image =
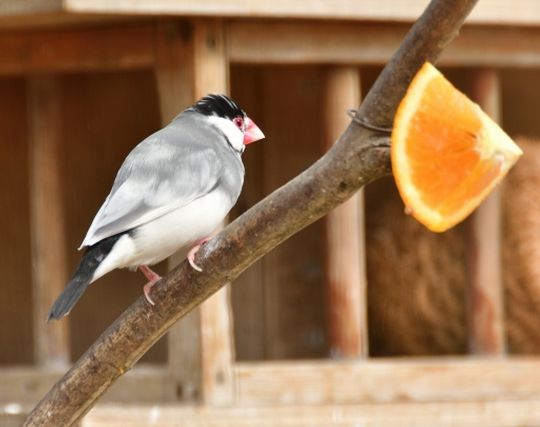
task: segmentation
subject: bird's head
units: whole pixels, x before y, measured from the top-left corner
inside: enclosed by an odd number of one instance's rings
[[[240,153],[244,151],[246,145],[264,138],[265,136],[259,128],[233,100],[225,95],[219,95],[211,94],[202,98],[193,105],[189,110],[195,111],[205,116],[210,124],[218,128],[221,133],[223,133],[234,150]]]

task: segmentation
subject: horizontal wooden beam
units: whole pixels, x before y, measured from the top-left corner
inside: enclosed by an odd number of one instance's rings
[[[174,383],[170,377],[169,371],[164,367],[154,367],[146,365],[136,368],[122,377],[102,398],[109,402],[127,402],[134,403],[171,402],[176,399],[176,392]],[[3,406],[11,404],[24,405],[32,405],[38,402],[64,373],[63,369],[16,368],[0,368],[0,411]]]
[[[83,71],[98,71],[121,70],[137,68],[152,67],[155,62],[155,26],[151,24],[131,24],[102,27],[67,29],[43,30],[27,32],[15,31],[4,32],[0,38],[0,76],[22,74],[76,72]]]
[[[329,23],[264,21],[258,22],[237,21],[229,23],[229,57],[231,62],[244,63],[300,64],[309,63],[327,63],[340,64],[359,63],[376,64],[385,63],[398,46],[406,33],[408,26],[402,25],[361,25],[349,23]]]
[[[156,0],[144,2],[135,0],[64,0],[64,8],[71,13],[101,13],[116,14],[216,16],[291,18],[338,19],[355,20],[398,21],[413,22],[422,12],[430,0],[365,0],[354,2],[347,0],[322,1],[318,0],[299,0],[293,1],[283,0],[265,1],[239,0],[200,0],[196,2],[189,0]],[[482,0],[468,17],[468,22],[487,24],[508,24],[531,25],[540,23],[540,3],[536,0]]]
[[[492,359],[442,358],[418,360],[381,360],[330,362],[292,362],[260,364],[243,363],[236,365],[236,403],[245,406],[280,404],[354,404],[362,402],[404,402],[500,400],[517,399],[540,399],[540,359]]]
[[[400,24],[384,25],[378,24],[330,23],[317,22],[233,21],[227,24],[229,60],[233,63],[272,64],[347,64],[380,65],[386,63],[408,30],[408,25]],[[111,71],[155,67],[157,59],[157,31],[155,23],[124,23],[111,26],[52,29],[42,29],[34,31],[5,31],[0,38],[0,76],[48,73]],[[440,64],[452,66],[483,66],[540,67],[540,28],[475,27],[466,27],[441,58]]]
[[[333,23],[258,21],[234,21],[229,24],[229,57],[231,62],[259,64],[306,64],[311,63],[384,65],[399,45],[410,26],[401,24],[387,25],[377,24]],[[445,51],[439,60],[440,64],[452,66],[506,66],[519,67],[540,66],[540,28],[521,28],[469,26],[462,29],[460,35]]]
[[[236,405],[245,407],[265,405],[340,404],[356,404],[370,402],[449,402],[534,399],[540,400],[540,360],[533,358],[488,359],[476,358],[436,359],[400,359],[357,361],[316,361],[257,363],[239,363],[234,366]],[[140,366],[120,379],[104,397],[104,401],[138,403],[173,402],[177,398],[174,381],[165,367]],[[10,368],[0,370],[0,406],[11,403],[30,404],[37,402],[63,373],[58,370],[42,370],[34,368]]]
[[[24,5],[34,3],[30,1],[25,1],[17,2],[5,1],[0,3],[3,4],[17,5],[14,9],[10,8],[11,13],[7,15],[4,7],[4,12],[0,11],[0,30],[28,30],[60,28],[89,26],[93,24],[98,25],[102,25],[112,23],[120,25],[138,20],[139,22],[141,17],[109,15],[87,14],[76,14],[66,13],[62,8],[56,9],[52,6],[49,10],[45,8],[42,10],[30,11],[25,9]],[[23,6],[17,10],[18,5]]]
[[[0,2],[0,17],[9,16],[18,16],[35,15],[41,13],[61,12],[63,8],[63,0],[29,0],[31,1],[15,2],[8,2],[6,1]]]
[[[154,405],[150,407],[130,406],[97,406],[81,421],[81,427],[115,427],[128,425],[132,427],[145,427],[151,425],[163,427],[293,427],[301,426],[320,427],[348,427],[352,426],[377,427],[413,426],[418,427],[451,427],[460,426],[491,427],[510,427],[540,425],[540,401],[536,400],[520,401],[465,402],[453,403],[413,403],[311,406],[305,405],[277,406],[250,408],[212,408],[196,406],[160,406]]]

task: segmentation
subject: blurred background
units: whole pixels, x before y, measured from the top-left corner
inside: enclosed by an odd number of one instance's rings
[[[415,425],[540,426],[540,233],[538,187],[540,180],[540,119],[540,3],[524,0],[481,0],[457,39],[437,63],[448,79],[477,102],[516,140],[526,153],[501,186],[471,218],[445,234],[433,234],[405,214],[391,176],[373,183],[333,213],[283,243],[173,328],[104,397],[81,425],[239,426]],[[30,2],[0,1],[0,269],[2,276],[0,307],[0,426],[19,425],[27,412],[82,353],[142,293],[143,275],[117,270],[96,282],[64,321],[47,324],[46,313],[79,261],[78,245],[112,184],[116,172],[130,149],[199,97],[211,92],[228,92],[266,134],[266,141],[249,147],[244,156],[247,180],[232,219],[310,166],[324,154],[348,124],[347,109],[356,107],[427,2],[402,0],[265,2],[238,0],[225,3],[203,0],[196,5],[184,0],[139,1],[37,0]],[[176,258],[157,267],[162,274],[182,261]]]

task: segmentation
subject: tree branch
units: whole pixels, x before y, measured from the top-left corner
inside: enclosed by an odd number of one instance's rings
[[[284,240],[321,217],[350,197],[364,185],[390,172],[388,138],[353,121],[333,148],[307,170],[271,194],[233,222],[199,251],[197,263],[203,267],[204,273],[198,273],[183,263],[162,280],[154,289],[152,296],[157,305],[150,307],[142,296],[112,324],[37,405],[26,420],[25,426],[48,426],[71,425],[84,415],[117,378],[131,368],[148,349],[178,320],[224,285],[233,280],[245,269]],[[373,125],[390,127],[396,109],[412,77],[426,59],[434,61],[446,46],[457,34],[465,18],[478,0],[433,0],[413,27],[366,97],[358,112],[362,120]]]

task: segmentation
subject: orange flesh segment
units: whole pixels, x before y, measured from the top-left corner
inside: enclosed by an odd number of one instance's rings
[[[434,231],[444,231],[463,219],[476,207],[521,155],[521,151],[505,133],[475,104],[455,88],[430,64],[426,63],[414,79],[396,114],[392,136],[392,165],[398,188],[408,210],[421,222]]]

